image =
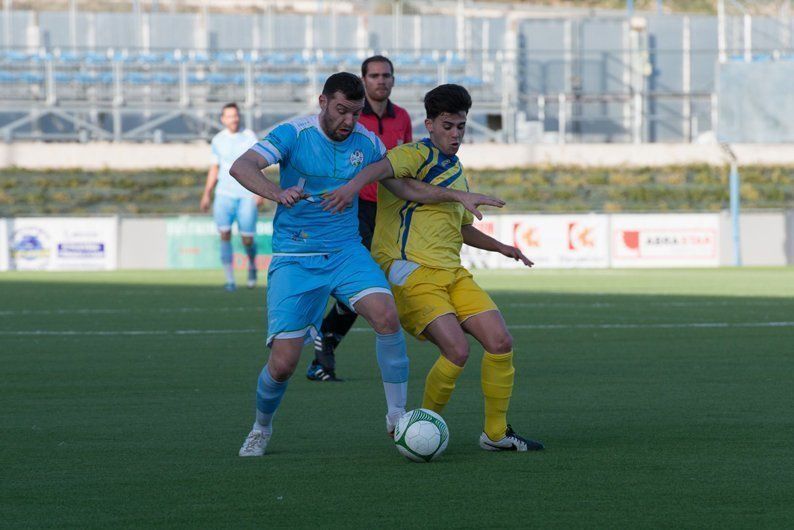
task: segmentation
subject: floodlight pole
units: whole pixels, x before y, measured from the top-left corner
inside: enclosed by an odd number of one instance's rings
[[[729,186],[730,194],[730,210],[733,238],[733,260],[734,266],[738,267],[742,266],[740,239],[740,176],[738,166],[738,159],[728,144],[721,144],[722,149],[726,154],[730,162]]]

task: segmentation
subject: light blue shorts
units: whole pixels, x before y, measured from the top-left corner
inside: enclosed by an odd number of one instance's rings
[[[285,339],[303,337],[308,344],[319,332],[329,296],[333,297],[350,308],[361,298],[374,293],[384,293],[392,296],[390,287],[383,273],[363,245],[357,243],[347,249],[329,254],[305,256],[274,256],[269,267],[267,293],[268,319],[268,330],[267,345],[270,346],[274,338]]]
[[[216,195],[214,199],[213,208],[213,216],[219,231],[223,232],[230,231],[235,220],[237,221],[240,234],[246,236],[254,236],[256,233],[256,224],[258,211],[255,198],[240,198],[224,195]]]

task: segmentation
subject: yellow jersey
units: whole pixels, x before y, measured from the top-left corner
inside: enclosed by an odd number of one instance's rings
[[[384,270],[395,260],[408,260],[430,268],[450,269],[461,267],[460,252],[463,242],[461,226],[473,223],[473,216],[459,202],[424,205],[399,199],[383,186],[379,186],[376,222],[371,254]],[[396,147],[387,153],[387,157],[392,166],[395,178],[414,178],[433,185],[468,191],[468,185],[457,156],[447,157],[428,138],[421,141]]]

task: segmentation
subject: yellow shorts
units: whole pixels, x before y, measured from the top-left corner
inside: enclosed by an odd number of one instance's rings
[[[474,280],[471,274],[463,267],[452,269],[437,269],[420,266],[405,278],[400,285],[390,282],[395,299],[400,321],[404,329],[417,338],[424,340],[421,335],[427,326],[436,319],[445,314],[454,314],[461,323],[472,316],[498,308],[490,297]]]

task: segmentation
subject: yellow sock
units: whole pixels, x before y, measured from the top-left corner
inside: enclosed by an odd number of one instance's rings
[[[444,407],[448,402],[455,387],[455,382],[464,368],[456,365],[442,356],[440,356],[427,375],[423,399],[422,408],[426,408],[432,410],[437,413],[441,413]]]
[[[481,374],[482,389],[484,397],[485,411],[485,422],[484,431],[491,440],[497,441],[504,437],[507,427],[506,417],[514,381],[513,352],[505,354],[492,354],[484,351],[482,363]]]

